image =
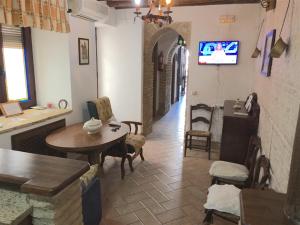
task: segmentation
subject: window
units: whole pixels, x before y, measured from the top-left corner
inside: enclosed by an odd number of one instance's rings
[[[5,102],[15,100],[19,101],[23,109],[36,105],[35,83],[34,78],[34,73],[31,36],[31,32],[30,28],[23,28],[13,27],[1,25],[0,30],[0,91],[0,102]]]

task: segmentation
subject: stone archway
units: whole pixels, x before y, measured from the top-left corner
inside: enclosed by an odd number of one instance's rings
[[[186,42],[187,48],[189,48],[191,40],[191,22],[178,22],[162,27],[152,24],[146,24],[144,28],[144,58],[143,81],[143,100],[142,104],[143,126],[143,133],[147,135],[152,132],[152,128],[153,118],[152,119],[153,111],[153,68],[152,55],[153,49],[162,34],[169,31],[174,31],[183,37]],[[168,55],[167,62],[170,59]],[[169,61],[165,66],[166,67],[168,65]],[[165,68],[165,72],[168,69]]]

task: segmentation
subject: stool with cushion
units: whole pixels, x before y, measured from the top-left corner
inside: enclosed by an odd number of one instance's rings
[[[244,165],[223,161],[216,161],[212,164],[210,168],[209,173],[212,177],[212,184],[232,184],[237,186],[241,188],[250,186],[252,181],[251,180],[254,169],[257,156],[259,150],[261,150],[261,139],[257,136],[251,136],[249,142],[247,153]]]
[[[107,150],[101,154],[101,161],[100,166],[102,166],[105,160],[106,156],[118,157],[122,158],[121,165],[121,176],[123,180],[125,173],[124,164],[126,159],[128,159],[131,171],[133,171],[132,161],[139,155],[143,161],[144,160],[143,151],[143,146],[145,143],[145,137],[139,133],[139,129],[142,125],[142,123],[133,121],[123,121],[122,123],[126,124],[130,127],[130,132],[126,138],[127,152],[124,152],[123,148],[118,144]],[[90,116],[101,120],[105,124],[116,120],[113,114],[111,105],[110,101],[108,97],[102,97],[95,100],[96,101],[91,101],[87,102],[89,112]]]
[[[214,107],[211,107],[205,104],[199,103],[201,104],[193,105],[190,108],[190,130],[186,132],[185,136],[185,140],[184,155],[186,158],[186,152],[188,147],[190,150],[193,148],[205,149],[208,153],[208,159],[210,159],[211,151],[211,137],[212,135],[210,131],[211,129]],[[204,145],[200,144],[196,144],[196,141],[199,141],[199,139],[203,139],[205,140],[205,144]],[[195,124],[201,125],[205,125],[205,129],[203,128],[199,129],[195,128]],[[195,116],[196,113],[200,113],[202,115],[197,115]],[[209,115],[204,115],[202,114],[207,114]]]
[[[223,185],[213,184],[208,190],[208,194],[206,203],[204,205],[206,216],[203,222],[205,225],[213,223],[213,215],[215,215],[232,222],[237,224],[240,219],[240,197],[239,197],[241,189],[237,188],[236,186],[227,184]],[[251,188],[263,189],[267,187],[270,176],[270,163],[268,159],[264,156],[260,156],[256,163],[255,169],[253,174],[252,183],[250,187]]]

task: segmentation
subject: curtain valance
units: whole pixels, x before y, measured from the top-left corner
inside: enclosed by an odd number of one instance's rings
[[[24,27],[30,27],[39,28],[45,30],[49,30],[59,32],[66,33],[70,31],[70,27],[69,25],[65,0],[0,0],[0,22],[1,24],[17,26]]]

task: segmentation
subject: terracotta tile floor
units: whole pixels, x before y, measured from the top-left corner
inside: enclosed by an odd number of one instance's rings
[[[207,161],[207,153],[203,151],[189,151],[187,158],[183,158],[184,103],[180,102],[175,104],[167,115],[155,123],[153,129],[153,133],[147,137],[147,141],[144,149],[145,161],[143,162],[138,158],[134,160],[134,165],[135,171],[131,174],[127,162],[126,167],[126,175],[123,181],[120,177],[120,160],[116,158],[107,157],[101,176],[102,186],[103,216],[101,225],[157,225],[161,224],[168,225],[201,225],[204,217],[204,212],[203,205],[206,199],[206,195],[210,182],[208,171],[212,161]],[[213,224],[226,225],[231,223],[216,218]],[[218,158],[218,151],[213,151],[212,158]]]

